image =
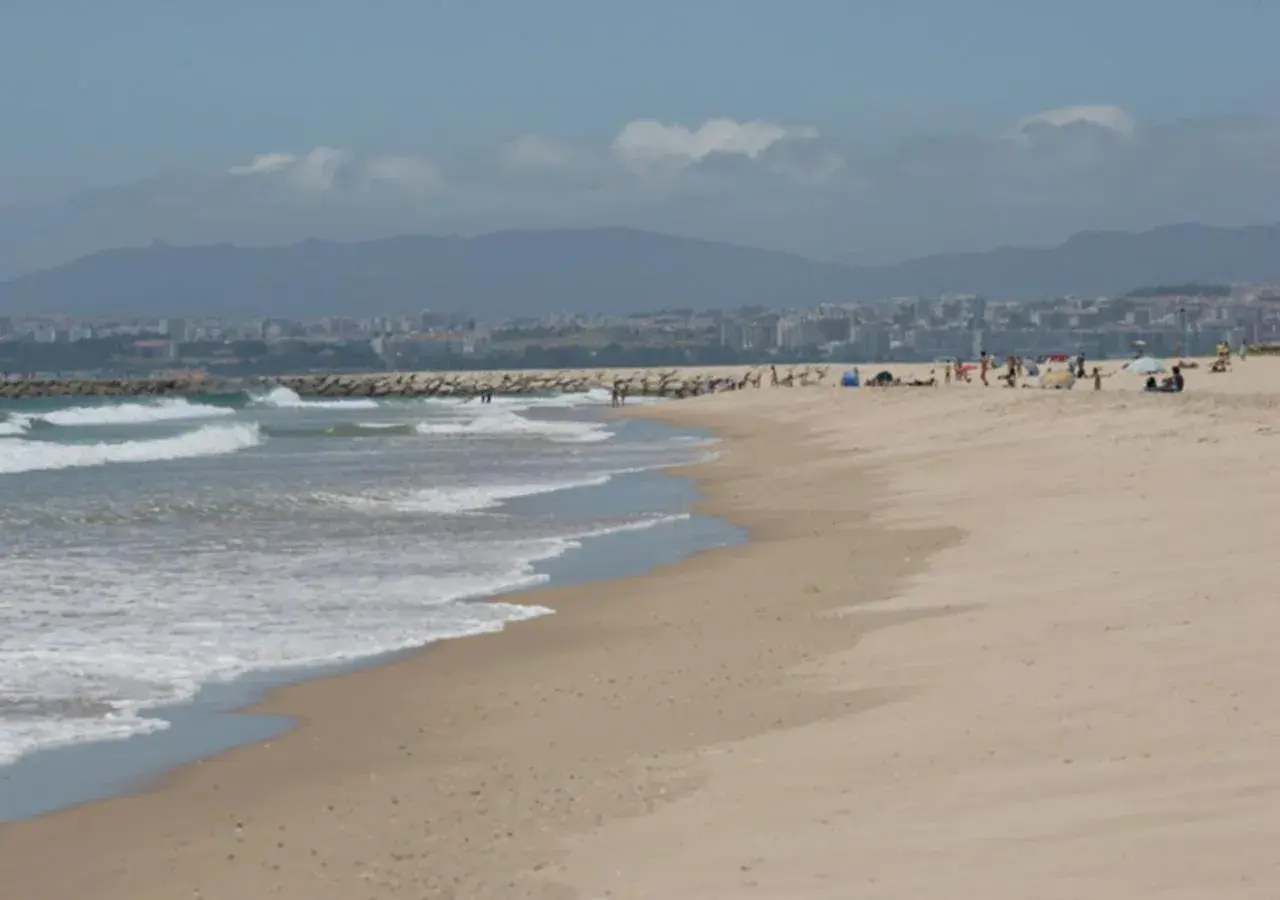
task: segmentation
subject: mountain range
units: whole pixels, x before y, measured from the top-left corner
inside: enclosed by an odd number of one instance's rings
[[[406,236],[359,243],[308,241],[281,247],[241,247],[228,244],[182,247],[163,244],[100,252],[0,283],[0,313],[61,313],[85,317],[227,316],[234,317],[400,314],[428,310],[468,313],[482,319],[541,315],[557,311],[620,314],[670,308],[707,309],[757,305],[779,308],[953,292],[980,294],[994,300],[1117,293],[1152,284],[1280,281],[1280,225],[1235,227],[1178,224],[1138,233],[1111,231],[1083,232],[1052,248],[1005,247],[987,252],[934,255],[887,266],[851,267],[780,252],[620,228],[502,231],[476,237]]]

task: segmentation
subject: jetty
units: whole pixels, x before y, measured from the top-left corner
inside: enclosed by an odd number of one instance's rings
[[[832,383],[832,365],[782,365],[542,370],[381,372],[377,373],[310,373],[248,378],[222,378],[204,373],[184,376],[103,379],[81,378],[8,378],[0,382],[0,399],[60,397],[121,397],[206,396],[285,387],[306,398],[471,396],[486,392],[507,395],[586,392],[593,389],[618,390],[626,395],[678,399],[721,391],[775,386],[806,387]]]

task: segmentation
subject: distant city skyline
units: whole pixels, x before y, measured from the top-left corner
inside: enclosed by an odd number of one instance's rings
[[[1054,243],[1087,228],[1143,229],[1167,223],[1256,224],[1280,219],[1280,86],[1271,70],[1280,5],[1252,0],[1214,5],[1183,0],[1119,9],[1096,0],[1052,7],[996,0],[926,0],[874,5],[812,0],[782,7],[762,0],[604,5],[575,0],[412,3],[394,0],[351,6],[320,0],[299,13],[296,4],[232,0],[207,9],[181,9],[153,0],[55,6],[15,0],[0,11],[0,82],[18,88],[0,92],[0,279],[100,250],[150,242],[272,244],[316,237],[354,241],[401,233],[480,233],[507,228],[620,225],[788,251],[823,260],[877,265],[932,253]]]

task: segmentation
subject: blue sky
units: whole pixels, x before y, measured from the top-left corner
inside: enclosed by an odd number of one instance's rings
[[[882,261],[927,252],[1058,241],[1076,230],[1099,227],[1139,228],[1188,219],[1234,224],[1272,216],[1280,187],[1280,84],[1273,45],[1280,32],[1280,0],[1073,0],[789,0],[365,0],[226,0],[201,4],[159,0],[0,0],[0,276],[120,242],[225,240],[268,243],[319,236],[353,239],[403,231],[477,232],[505,227],[624,224],[856,261]],[[1020,122],[1052,109],[1051,126],[1008,140]]]
[[[610,135],[632,118],[647,117],[694,123],[715,116],[802,123],[851,139],[881,141],[903,133],[999,128],[1042,109],[1079,103],[1116,104],[1147,120],[1268,112],[1280,101],[1275,55],[1280,5],[1270,0],[1146,0],[1046,3],[1011,0],[792,0],[649,0],[623,3],[600,0],[370,0],[366,2],[235,0],[196,4],[157,0],[9,0],[0,6],[0,116],[6,138],[0,144],[0,199],[30,200],[141,177],[166,167],[221,166],[255,153],[326,145],[392,152],[456,153],[535,131],[568,138]]]

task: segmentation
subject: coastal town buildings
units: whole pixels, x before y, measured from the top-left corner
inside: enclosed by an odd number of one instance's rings
[[[782,359],[829,359],[836,362],[971,359],[985,351],[997,356],[1082,352],[1092,359],[1129,356],[1138,344],[1157,356],[1205,354],[1224,341],[1233,346],[1280,341],[1280,285],[1150,287],[1113,297],[1068,297],[997,303],[975,295],[949,294],[933,297],[897,297],[869,303],[832,303],[808,309],[750,307],[704,311],[672,309],[614,317],[569,313],[485,323],[448,310],[424,310],[414,315],[235,320],[197,316],[141,320],[87,320],[54,315],[0,317],[0,370],[88,371],[121,373],[179,366],[238,372],[316,368],[483,368],[488,360],[503,366],[533,365],[706,363]]]

